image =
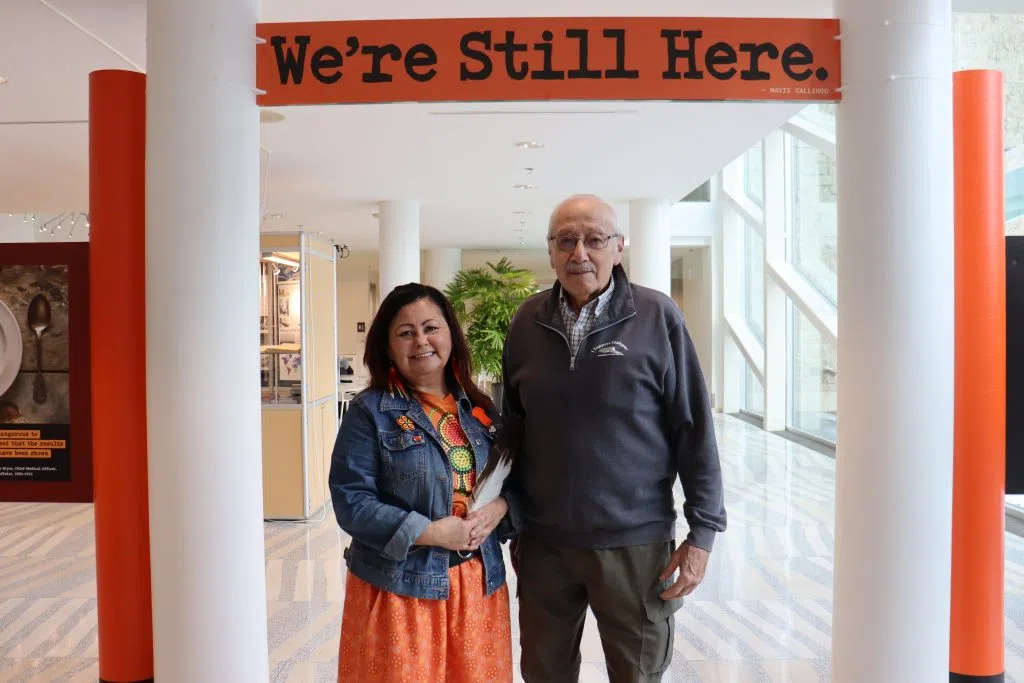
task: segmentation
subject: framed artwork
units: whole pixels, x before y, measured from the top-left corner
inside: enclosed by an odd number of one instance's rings
[[[0,253],[0,501],[91,502],[92,496],[91,415],[88,243],[35,243],[27,244],[5,244]]]

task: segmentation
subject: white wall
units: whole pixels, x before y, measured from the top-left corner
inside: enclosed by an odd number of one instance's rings
[[[349,257],[338,261],[338,354],[356,357],[358,373],[365,372],[360,362],[365,349],[365,333],[357,332],[357,324],[361,322],[368,328],[376,311],[371,304],[370,286],[377,281],[378,256],[376,251],[352,251]],[[692,275],[685,284],[687,295],[687,307],[683,309],[710,386],[712,345],[711,336],[711,263],[707,248],[694,248],[687,258],[687,269]],[[517,267],[531,269],[541,289],[551,288],[555,280],[545,245],[525,245],[520,249],[467,249],[462,251],[462,269],[485,267],[488,262],[495,263],[502,258],[507,258]],[[680,203],[673,206],[673,242],[699,244],[709,240],[714,224],[714,209],[712,203]],[[623,262],[628,272],[628,247]]]
[[[683,313],[688,331],[694,343],[709,392],[712,384],[712,285],[711,256],[709,247],[673,249],[672,296]]]
[[[541,289],[549,288],[554,284],[555,278],[545,244],[528,244],[519,249],[475,249],[462,251],[462,268],[467,269],[485,267],[487,262],[496,262],[503,257],[509,258],[515,266],[533,270]],[[717,219],[715,201],[707,202],[679,202],[673,205],[670,211],[672,226],[672,245],[700,246],[709,245]],[[628,206],[618,209],[624,233],[628,239],[629,231]],[[627,245],[623,258],[623,267],[629,273],[629,248]]]
[[[12,216],[6,213],[0,215],[0,242],[11,243],[23,243],[36,241],[36,235],[39,231],[36,223],[30,221],[25,222],[23,214],[15,214]]]
[[[677,244],[690,241],[710,241],[717,221],[716,207],[714,201],[707,202],[679,202],[673,205],[670,211],[672,223],[672,231],[673,241]]]
[[[361,359],[365,349],[365,333],[357,332],[357,323],[363,322],[367,330],[376,311],[372,305],[370,287],[377,282],[378,255],[376,251],[352,251],[349,257],[338,261],[338,355],[356,356],[358,363],[357,372],[362,372]],[[462,267],[466,269],[484,267],[489,262],[495,263],[503,257],[509,258],[515,266],[532,269],[535,273],[542,287],[549,287],[555,278],[549,264],[546,250],[519,250],[463,250],[462,255]]]
[[[528,269],[532,270],[541,289],[546,289],[553,285],[555,278],[546,249],[542,245],[534,249],[525,248],[517,250],[462,250],[462,269],[469,269],[485,267],[488,262],[496,263],[502,258],[508,258],[515,267]]]
[[[371,306],[371,283],[377,283],[377,252],[351,252],[347,258],[337,260],[338,354],[354,356],[356,375],[365,375],[365,369],[362,364],[362,359],[365,348],[365,337],[375,312]],[[358,332],[358,323],[364,323],[364,332]]]
[[[60,222],[54,221],[57,217],[65,214],[42,213],[38,214],[11,213],[0,213],[0,242],[13,243],[64,241],[81,242],[88,241],[88,230],[85,226],[84,215],[80,213],[73,215],[76,222],[72,227],[70,217]],[[39,229],[48,224],[48,228],[45,232]]]
[[[460,248],[429,248],[421,251],[421,283],[432,286],[442,291],[446,288],[462,267],[462,253]]]

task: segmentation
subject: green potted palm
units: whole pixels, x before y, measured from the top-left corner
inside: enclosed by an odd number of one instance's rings
[[[492,396],[497,404],[501,404],[503,381],[501,360],[505,337],[513,316],[522,302],[537,291],[536,279],[532,271],[516,267],[504,256],[496,264],[488,262],[486,268],[465,269],[458,272],[445,291],[465,332],[475,368],[482,379],[486,377],[492,384]]]

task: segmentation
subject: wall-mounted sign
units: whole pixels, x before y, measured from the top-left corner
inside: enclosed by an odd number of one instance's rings
[[[693,101],[760,100],[827,101],[840,99],[840,52],[838,19],[684,18],[487,18],[274,23],[259,24],[257,34],[266,41],[257,47],[257,86],[266,93],[257,97],[260,106],[449,101],[639,100]]]
[[[0,252],[0,501],[89,502],[92,495],[88,243],[59,243],[55,244],[6,244]]]

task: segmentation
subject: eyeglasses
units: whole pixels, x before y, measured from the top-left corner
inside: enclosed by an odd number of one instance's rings
[[[620,236],[617,234],[591,234],[586,236],[568,235],[557,235],[549,237],[548,240],[554,243],[558,250],[564,252],[574,252],[577,244],[582,241],[587,251],[599,251],[605,249],[611,239]]]

